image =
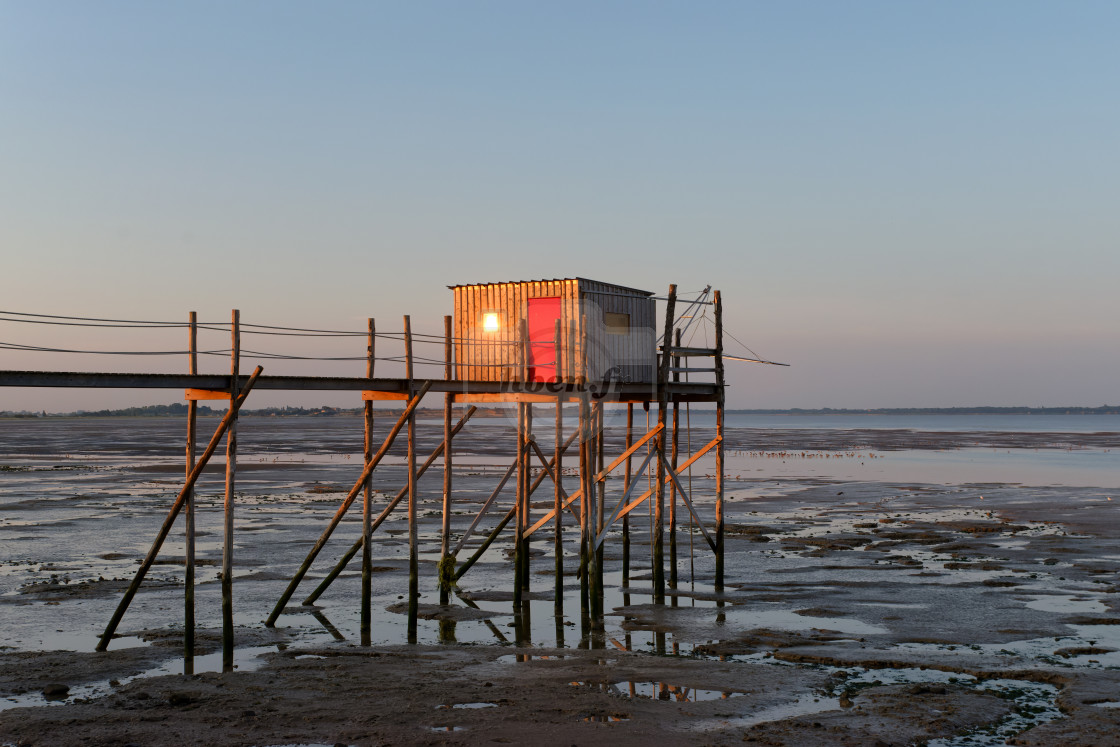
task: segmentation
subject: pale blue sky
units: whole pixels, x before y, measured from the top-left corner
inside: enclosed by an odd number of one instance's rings
[[[5,263],[1,310],[132,319],[227,319],[231,308],[261,324],[360,329],[371,315],[388,331],[408,312],[422,331],[440,330],[453,283],[578,275],[663,292],[671,281],[688,291],[712,283],[724,292],[728,329],[763,356],[794,364],[788,370],[745,365],[732,371],[730,403],[742,407],[853,407],[1119,403],[1120,179],[1120,5],[1112,2],[736,2],[732,3],[0,2],[0,245]],[[179,349],[181,334],[79,331],[0,322],[0,341],[76,348]],[[66,409],[174,399],[174,394],[0,390],[0,409]],[[182,370],[182,360],[72,357],[0,351],[0,369]],[[361,355],[360,344],[301,347],[297,340],[257,339],[257,349]],[[361,374],[361,364],[268,364],[267,372]],[[268,404],[328,401],[270,396]],[[223,371],[225,363],[212,358],[203,370]]]

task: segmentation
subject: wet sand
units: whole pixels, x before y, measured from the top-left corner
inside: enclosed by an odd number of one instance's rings
[[[241,436],[235,582],[238,668],[222,675],[218,658],[221,473],[218,467],[201,487],[198,608],[201,653],[192,677],[181,673],[182,541],[170,541],[106,654],[91,651],[181,480],[181,423],[114,420],[33,425],[0,421],[0,744],[435,744],[542,743],[784,744],[1101,745],[1120,743],[1120,601],[1117,596],[1120,483],[1115,433],[789,432],[734,430],[728,436],[727,585],[721,594],[711,588],[712,554],[682,520],[675,587],[664,606],[651,604],[648,516],[634,514],[630,586],[622,587],[620,536],[607,539],[607,630],[591,636],[580,614],[577,581],[566,577],[561,615],[555,611],[551,531],[536,538],[529,620],[515,627],[507,542],[496,544],[464,578],[451,606],[439,607],[435,584],[440,470],[423,478],[420,645],[404,645],[407,544],[403,514],[390,519],[377,534],[373,646],[358,646],[358,564],[347,570],[313,608],[298,604],[358,535],[360,511],[352,511],[273,630],[260,623],[358,473],[360,422],[246,419]],[[462,532],[505,468],[510,434],[500,422],[468,425],[456,474],[455,532]],[[711,463],[701,459],[692,477],[699,509],[710,513]],[[1044,470],[1053,480],[972,481],[1019,465]],[[393,495],[404,480],[399,461],[375,472],[378,490]],[[421,454],[436,446],[438,427],[422,431]],[[538,511],[552,505],[551,487],[533,498]],[[576,546],[567,544],[566,570],[574,570]]]

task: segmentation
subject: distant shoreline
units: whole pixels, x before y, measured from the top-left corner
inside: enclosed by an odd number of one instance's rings
[[[1120,405],[1105,405],[1096,407],[1073,406],[1061,407],[992,407],[986,406],[935,408],[888,408],[854,409],[821,408],[817,409],[796,408],[784,409],[728,409],[725,413],[734,415],[797,416],[892,416],[937,415],[953,416],[966,415],[1120,415]],[[181,402],[176,404],[62,413],[0,411],[0,419],[58,418],[73,417],[152,417],[185,415],[188,407]],[[280,417],[303,416],[323,417],[356,416],[362,413],[362,408],[304,407],[283,407],[279,408],[243,409],[241,415],[249,417]],[[498,407],[480,408],[476,416],[487,417],[505,416],[505,409]],[[222,415],[226,408],[214,408],[199,404],[198,414],[204,416]],[[442,408],[419,408],[416,414],[421,417],[442,417]],[[378,408],[378,414],[400,412],[399,408]],[[693,408],[694,413],[714,412],[713,408]]]

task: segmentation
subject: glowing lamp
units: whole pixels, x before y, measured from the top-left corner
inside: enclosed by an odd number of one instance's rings
[[[488,312],[483,314],[483,332],[497,332],[499,329],[499,314],[495,312]]]

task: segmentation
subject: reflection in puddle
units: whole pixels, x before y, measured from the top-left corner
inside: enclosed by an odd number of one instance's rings
[[[747,727],[759,724],[804,716],[834,710],[839,710],[841,706],[838,698],[809,694],[804,694],[791,702],[763,709],[737,717],[714,720],[695,721],[691,728],[698,730],[712,730],[733,727]]]
[[[742,691],[727,690],[721,691],[692,688],[660,682],[640,682],[626,681],[611,683],[599,682],[570,682],[570,685],[589,689],[621,698],[682,702],[697,702],[719,700],[724,700],[745,695]]]
[[[429,727],[431,731],[436,732],[457,732],[466,731],[466,727],[458,726],[435,726]]]
[[[463,703],[448,705],[442,705],[435,707],[438,709],[479,709],[497,707],[498,703],[486,702],[475,702],[471,703]]]
[[[112,690],[137,680],[167,675],[175,675],[182,676],[183,660],[179,658],[174,658],[157,667],[111,682],[107,680],[71,687],[64,698],[49,698],[41,693],[30,693],[22,695],[0,698],[0,711],[12,708],[61,705],[104,696]],[[254,671],[260,668],[264,663],[261,655],[277,651],[276,645],[234,649],[234,668],[238,671]],[[218,651],[213,653],[194,657],[194,671],[196,675],[206,672],[222,672],[222,652]]]
[[[517,663],[533,661],[547,661],[562,660],[566,658],[564,655],[541,655],[519,654],[506,655],[500,656],[495,660],[501,663]]]

